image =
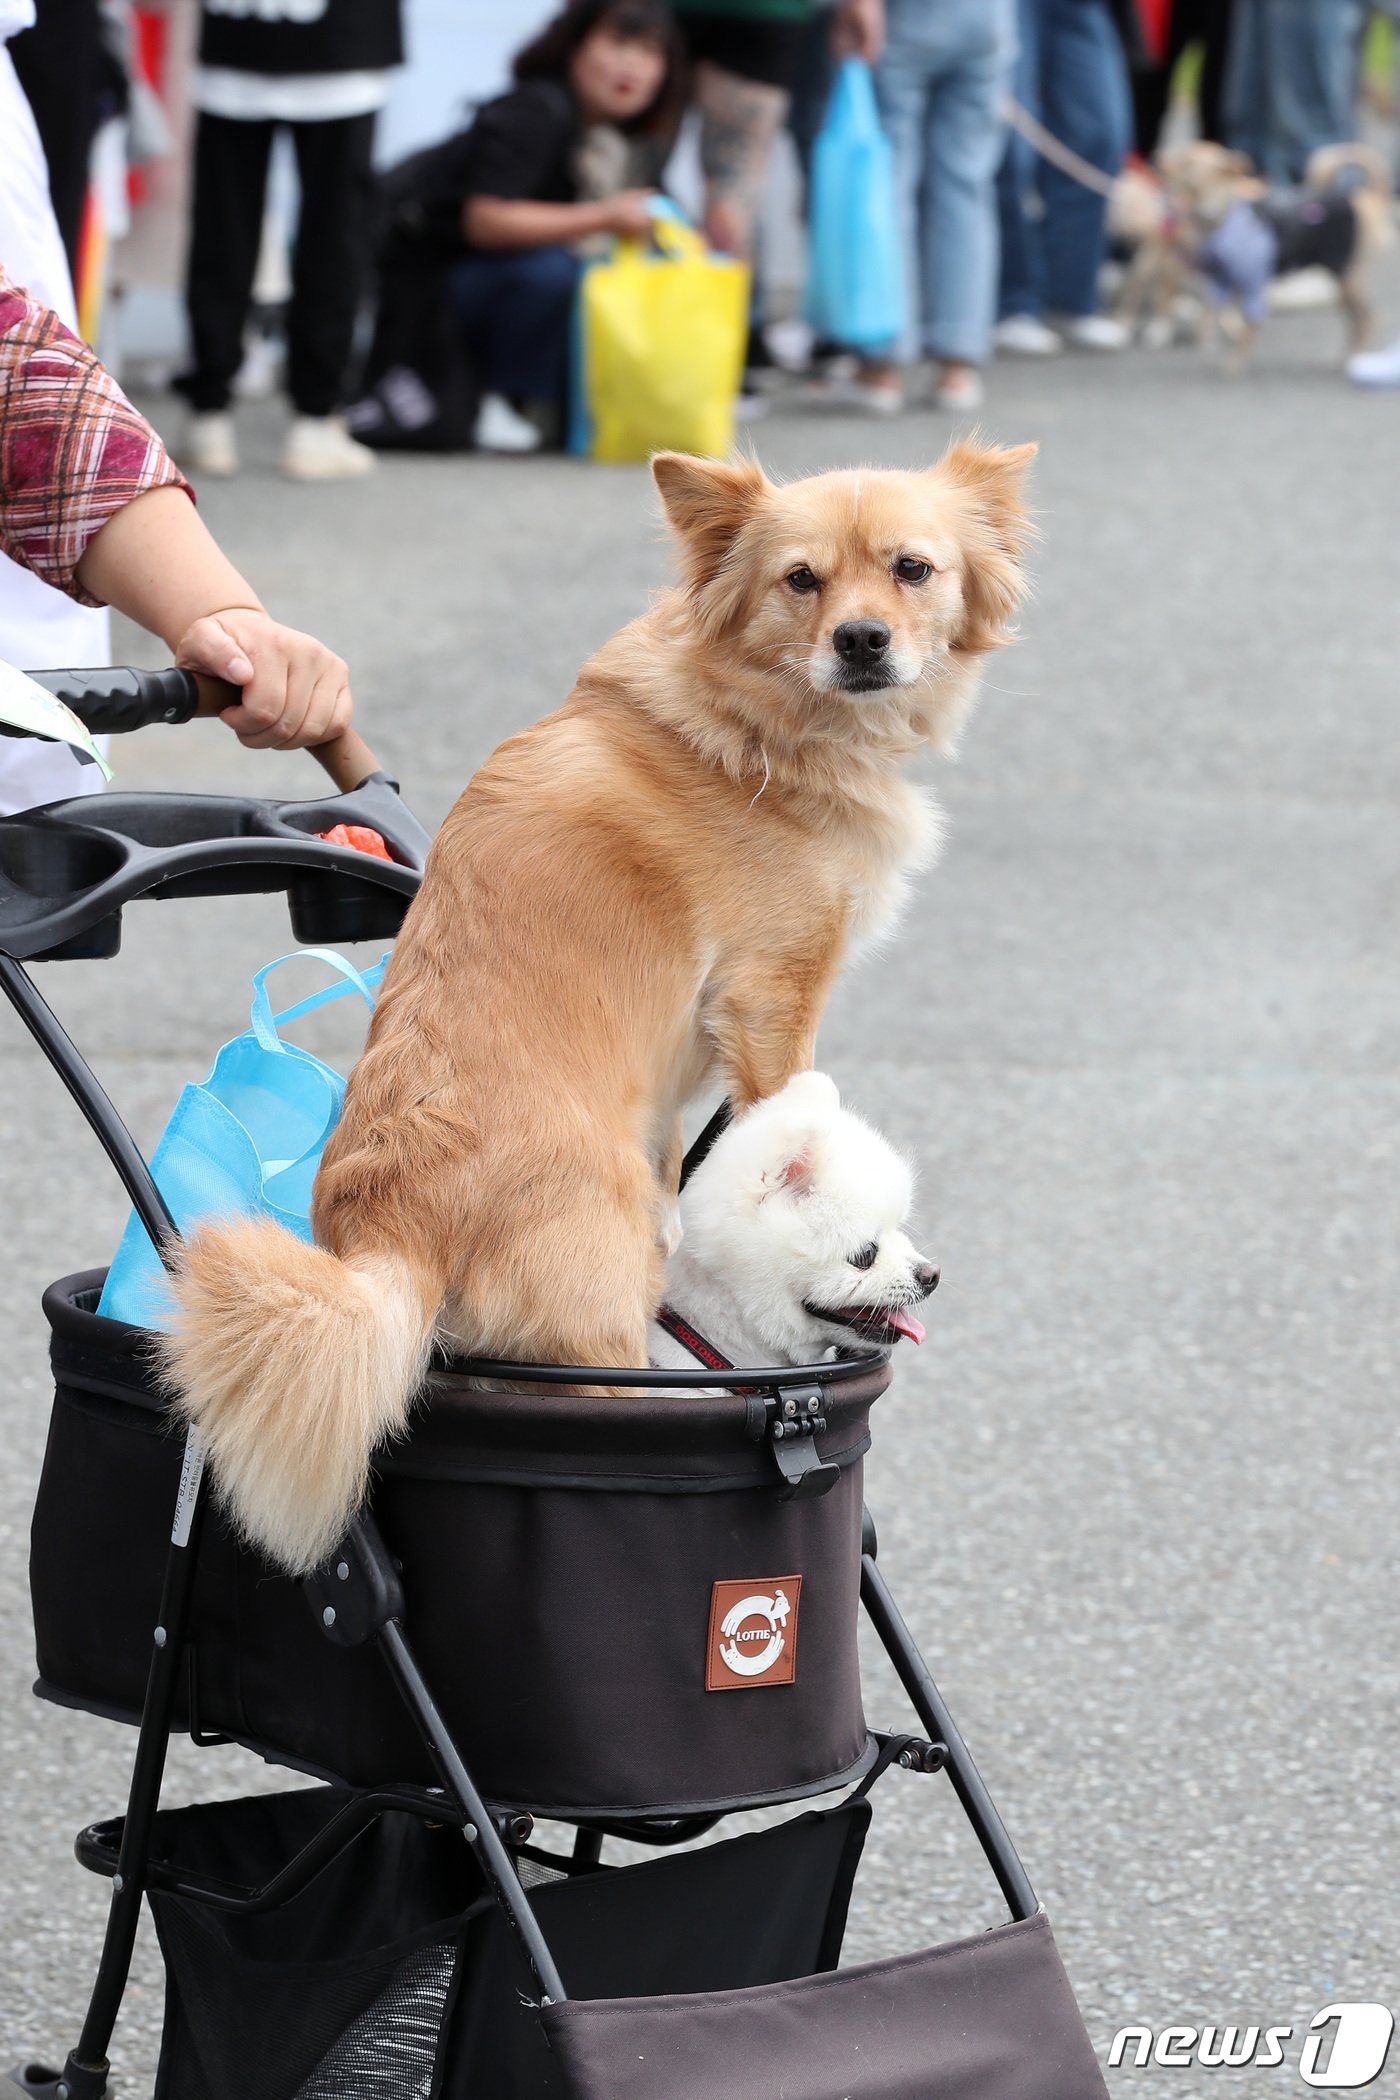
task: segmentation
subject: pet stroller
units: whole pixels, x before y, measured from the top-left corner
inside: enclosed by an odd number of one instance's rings
[[[883,1358],[687,1374],[525,1366],[534,1394],[477,1389],[476,1378],[520,1378],[520,1365],[442,1361],[407,1438],[380,1460],[372,1498],[330,1560],[303,1582],[280,1575],[237,1539],[207,1492],[197,1438],[171,1435],[138,1329],[98,1316],[102,1271],[69,1276],[46,1292],[56,1392],[33,1525],[31,1581],[41,1697],[139,1726],[126,1813],[80,1832],[76,1856],[112,1885],[104,1945],[81,2033],[61,2070],[22,2064],[0,2093],[100,2100],[143,1896],[152,1908],[168,1981],[156,2100],[1091,2100],[1106,2090],[1043,1911],[881,1572],[861,1484],[872,1410],[890,1378]],[[173,1241],[171,1217],[129,1133],[25,970],[26,962],[115,955],[123,906],[138,898],[285,890],[302,941],[379,939],[395,931],[416,887],[427,840],[381,772],[333,800],[299,803],[113,792],[0,822],[0,984],[96,1133],[153,1240]],[[879,1784],[890,1770],[947,1773],[1011,1914],[986,1933],[894,1958],[838,1967],[846,1912]],[[233,1740],[321,1783],[272,1796],[161,1810],[161,1776],[172,1731],[204,1744]],[[185,674],[105,673],[58,681],[91,726],[111,730],[189,714],[196,696]],[[868,1729],[861,1704],[856,1627],[863,1607],[895,1666],[918,1725],[895,1735]],[[319,838],[337,822],[379,830],[393,859],[373,859]],[[737,1836],[719,1828],[735,1811],[820,1801]],[[603,1847],[620,1838],[641,1857],[605,1864]],[[536,1843],[537,1817],[573,1835]]]

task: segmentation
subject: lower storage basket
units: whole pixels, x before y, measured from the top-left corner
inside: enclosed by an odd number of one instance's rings
[[[818,1449],[839,1475],[823,1496],[782,1500],[782,1478],[744,1395],[594,1398],[478,1392],[461,1379],[432,1380],[410,1435],[384,1455],[374,1490],[374,1516],[402,1567],[407,1633],[426,1681],[482,1793],[497,1803],[549,1814],[676,1815],[800,1797],[859,1775],[870,1759],[857,1662],[863,1455],[869,1444],[869,1411],[889,1377],[887,1366],[830,1388]],[[147,1334],[95,1314],[103,1271],[66,1278],[45,1293],[56,1393],[31,1536],[31,1586],[41,1695],[121,1719],[140,1714],[181,1456],[149,1369]],[[230,1736],[274,1760],[357,1785],[438,1778],[377,1650],[337,1647],[325,1639],[299,1586],[240,1545],[214,1506],[201,1544],[178,1726]]]
[[[459,1831],[389,1812],[368,1827],[300,1894],[276,1910],[236,1916],[157,1889],[150,1896],[167,1973],[166,2018],[155,2100],[471,2100],[534,2100],[574,2093],[575,2083],[546,2040],[525,1967]],[[521,1875],[568,1986],[595,2004],[623,1993],[648,2002],[689,1991],[725,1993],[830,1969],[838,1958],[852,1882],[871,1812],[863,1799],[789,1821],[778,1828],[623,1868],[583,1867],[528,1849],[520,1857]],[[346,1797],[337,1789],[319,1789],[162,1812],[152,1856],[233,1885],[261,1885],[318,1832]]]
[[[155,2100],[1106,2100],[1106,2089],[1044,1914],[907,1957],[837,1969],[849,1898],[871,1813],[864,1798],[766,1830],[625,1867],[584,1866],[528,1848],[516,1858],[570,1999],[542,2009],[532,2001],[528,1972],[459,1832],[390,1812],[361,1832],[300,1894],[276,1910],[237,1916],[158,1889],[150,1897],[167,1971],[166,2017]],[[338,1789],[321,1789],[161,1813],[153,1855],[226,1885],[261,1885],[320,1830],[345,1797]]]

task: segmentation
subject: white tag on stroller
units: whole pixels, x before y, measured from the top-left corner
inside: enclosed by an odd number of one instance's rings
[[[192,1426],[187,1433],[182,1463],[171,1541],[173,1545],[184,1549],[189,1543],[191,1528],[205,1461],[205,1450],[202,1435]]]

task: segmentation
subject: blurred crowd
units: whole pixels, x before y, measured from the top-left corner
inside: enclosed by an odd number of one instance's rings
[[[878,415],[900,408],[926,370],[931,400],[950,413],[977,409],[993,357],[1119,353],[1133,340],[1133,314],[1105,307],[1112,250],[1164,239],[1177,208],[1152,181],[1116,209],[1125,167],[1153,165],[1187,132],[1233,154],[1234,190],[1190,259],[1207,294],[1258,307],[1261,283],[1296,257],[1275,230],[1266,249],[1239,212],[1305,183],[1319,149],[1356,138],[1363,45],[1374,10],[1352,0],[572,0],[514,55],[511,84],[449,138],[377,171],[374,129],[404,48],[399,0],[270,0],[256,7],[204,0],[191,94],[197,114],[185,290],[190,354],[174,383],[188,407],[180,457],[197,476],[238,471],[233,386],[248,355],[274,139],[285,131],[294,150],[299,196],[276,335],[291,413],[284,468],[311,480],[363,474],[392,446],[527,452],[563,441],[579,270],[615,236],[646,237],[687,119],[704,191],[697,218],[711,250],[755,267],[739,413],[760,415],[773,400],[773,365],[801,373],[804,400]],[[807,176],[837,67],[851,57],[868,65],[892,157],[909,297],[903,336],[871,346],[821,340],[765,297],[761,228],[773,157],[785,131]],[[41,0],[31,27],[32,0],[0,0],[0,29],[41,139],[56,225],[73,258],[99,113],[141,83],[126,0]],[[1354,378],[1400,385],[1400,354],[1357,356]],[[1345,284],[1353,252],[1337,230],[1322,259]]]

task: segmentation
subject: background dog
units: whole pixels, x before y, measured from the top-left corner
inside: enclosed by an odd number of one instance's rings
[[[715,1080],[742,1110],[812,1065],[818,1022],[843,955],[890,927],[912,870],[931,858],[937,830],[928,802],[902,769],[924,747],[948,748],[973,702],[982,656],[1003,644],[1022,589],[1025,474],[1034,446],[1003,450],[964,441],[927,472],[835,472],[776,487],[756,465],[661,454],[652,467],[679,549],[681,582],[597,652],[563,709],[504,743],[474,778],[437,835],[314,1189],[314,1248],[258,1219],[210,1224],[185,1248],[164,1362],[183,1409],[205,1435],[219,1490],[245,1532],[290,1570],[311,1567],[333,1547],[363,1493],[373,1445],[403,1425],[435,1340],[494,1357],[641,1367],[674,1223],[683,1106]]]
[[[738,1367],[816,1362],[833,1349],[864,1354],[891,1348],[902,1336],[921,1343],[925,1331],[913,1311],[936,1288],[938,1272],[917,1249],[905,1230],[913,1193],[911,1168],[877,1131],[841,1104],[836,1084],[822,1072],[797,1074],[777,1095],[756,1104],[727,1128],[688,1182],[679,1202],[684,1235],[666,1270],[665,1305]],[[653,1321],[649,1336],[649,1359],[659,1367],[696,1369],[697,1360],[667,1328]]]
[[[1147,216],[1119,306],[1126,319],[1160,341],[1170,336],[1172,318],[1184,298],[1196,295],[1203,339],[1218,325],[1233,345],[1232,365],[1240,369],[1254,347],[1272,277],[1305,267],[1324,267],[1335,277],[1349,328],[1349,351],[1363,348],[1373,329],[1372,276],[1376,257],[1395,235],[1390,175],[1381,156],[1367,146],[1348,143],[1322,148],[1311,156],[1300,190],[1272,192],[1245,155],[1207,141],[1191,141],[1160,154],[1161,208],[1154,225]]]

